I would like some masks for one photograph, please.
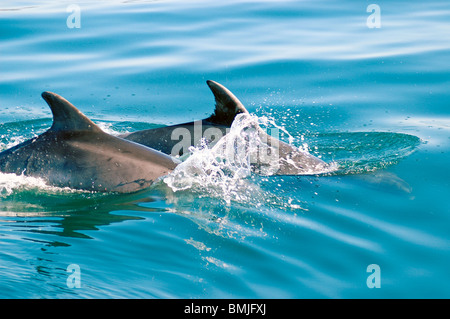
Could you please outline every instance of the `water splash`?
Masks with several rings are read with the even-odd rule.
[[[256,167],[259,174],[269,176],[273,175],[278,171],[280,163],[277,151],[260,132],[262,127],[266,128],[272,136],[277,138],[281,130],[292,142],[293,138],[283,127],[277,126],[273,119],[264,116],[260,117],[248,114],[239,114],[234,121],[230,131],[212,147],[208,147],[207,143],[203,140],[199,146],[190,148],[190,156],[183,162],[170,174],[163,181],[175,192],[186,190],[191,190],[221,198],[228,204],[232,201],[243,202],[257,198],[263,199],[268,195],[266,191],[262,191],[250,178]],[[298,151],[307,152],[309,147],[304,142]]]
[[[80,191],[67,188],[62,188],[48,185],[43,179],[39,178],[9,173],[0,173],[0,199],[6,198],[16,192],[21,191],[43,191],[47,193],[59,193],[80,192]]]
[[[0,152],[10,148],[15,146],[29,139],[37,136],[47,130],[50,126],[48,119],[36,119],[38,120],[17,121],[19,122],[0,123]]]

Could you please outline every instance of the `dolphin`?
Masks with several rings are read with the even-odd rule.
[[[45,92],[41,95],[50,107],[53,115],[53,123],[50,129],[40,135],[4,151],[0,153],[0,171],[4,173],[10,173],[41,178],[51,185],[91,191],[128,193],[137,191],[148,187],[160,177],[166,175],[176,167],[179,161],[161,152],[131,141],[110,135],[104,132],[67,100],[54,93]]]
[[[215,145],[220,138],[227,134],[237,114],[248,112],[239,100],[237,100],[231,92],[216,82],[209,80],[206,82],[214,94],[216,103],[214,113],[206,119],[164,127],[149,129],[118,135],[119,137],[153,148],[162,152],[173,156],[182,155],[189,152],[189,147],[198,145],[203,137],[205,138],[209,146]]]
[[[215,109],[213,114],[207,118],[202,120],[160,128],[148,129],[120,135],[122,138],[136,142],[158,150],[173,156],[182,155],[188,151],[190,146],[194,146],[198,145],[203,137],[207,140],[209,146],[214,146],[229,130],[235,119],[238,114],[250,114],[241,102],[233,93],[220,83],[208,79],[207,84],[213,93],[215,100]],[[271,175],[315,175],[333,170],[331,165],[314,156],[309,153],[269,135],[258,125],[256,125],[257,134],[261,140],[266,141],[271,148],[273,153],[270,158],[275,158],[273,155],[277,156],[276,171],[271,170]],[[258,159],[253,163],[253,170],[261,174],[266,166],[273,166],[273,163],[269,163],[265,160]]]

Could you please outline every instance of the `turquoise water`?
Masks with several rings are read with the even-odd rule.
[[[0,6],[0,146],[2,150],[41,133],[51,125],[51,113],[39,94],[47,89],[65,97],[111,134],[202,119],[210,115],[215,101],[205,82],[210,78],[228,87],[254,115],[270,118],[292,136],[291,143],[300,146],[306,144],[312,153],[340,166],[336,172],[322,176],[249,176],[238,181],[225,178],[202,184],[193,177],[179,190],[163,180],[148,190],[128,195],[90,193],[49,187],[37,180],[0,174],[0,298],[450,298],[450,225],[449,184],[450,114],[450,5],[447,0],[425,2],[379,1],[381,28],[373,28],[367,1],[269,1],[142,1],[78,2],[79,18],[68,21],[71,2],[3,2]],[[79,266],[79,288],[70,286],[70,265]],[[367,271],[371,264],[378,265],[380,272]],[[381,286],[369,288],[372,279]],[[68,28],[78,20],[81,27]]]

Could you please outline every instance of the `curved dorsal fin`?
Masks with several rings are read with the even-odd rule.
[[[236,115],[240,113],[249,113],[237,97],[222,85],[214,81],[208,80],[207,83],[213,93],[215,98],[216,106],[214,113],[206,120],[212,123],[224,125],[231,126],[232,123]]]
[[[58,95],[54,93],[50,92],[43,92],[42,96],[49,106],[53,114],[53,124],[50,130],[53,131],[101,131],[101,129],[82,113],[73,105],[65,99]]]

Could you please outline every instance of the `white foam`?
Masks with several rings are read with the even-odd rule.
[[[21,175],[12,174],[8,173],[0,173],[0,198],[10,196],[14,191],[23,190],[30,190],[39,189],[48,192],[58,193],[59,192],[73,192],[76,191],[69,188],[62,188],[48,185],[43,179],[39,178]]]
[[[246,178],[252,175],[253,165],[256,161],[265,161],[258,169],[264,175],[268,176],[272,175],[278,170],[280,162],[277,156],[271,157],[266,154],[275,154],[275,151],[271,152],[272,146],[268,144],[262,135],[258,133],[257,126],[265,127],[281,131],[287,135],[292,142],[293,137],[283,128],[276,125],[272,119],[248,114],[237,115],[229,132],[212,147],[208,147],[204,141],[200,146],[190,148],[191,154],[186,160],[176,167],[174,171],[164,178],[164,182],[175,192],[190,189],[199,191],[203,193],[215,195],[223,199],[229,204],[231,200],[244,201],[256,197],[261,191],[256,185]],[[307,144],[303,144],[303,149],[308,149]]]
[[[114,136],[118,136],[119,135],[123,133],[119,132],[113,128],[113,123],[103,122],[97,122],[96,125],[101,128],[100,129],[106,133]]]
[[[1,143],[0,141],[0,151],[4,151],[5,150],[13,147],[27,140],[27,138],[23,136],[14,136],[10,138],[10,140],[6,143]],[[2,138],[5,136],[3,135],[0,137]]]

